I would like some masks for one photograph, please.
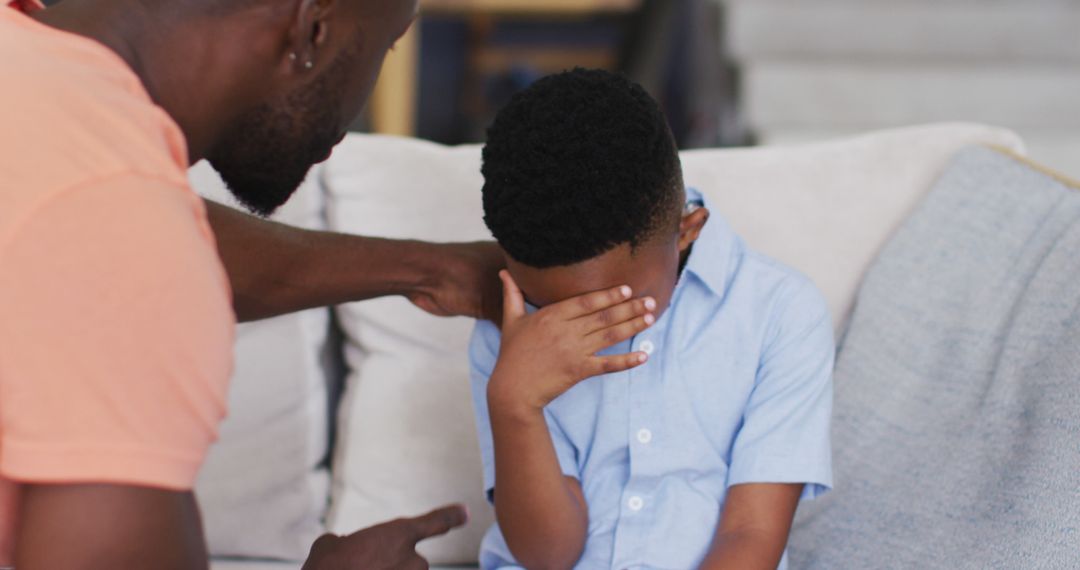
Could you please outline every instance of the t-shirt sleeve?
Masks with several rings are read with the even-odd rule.
[[[198,198],[185,186],[130,174],[50,195],[0,240],[0,473],[12,479],[33,482],[97,482],[145,485],[177,490],[190,489],[225,412],[226,392],[231,369],[234,319],[228,285]]]
[[[831,321],[825,301],[810,281],[801,278],[797,286],[780,302],[782,307],[777,313],[760,364],[754,388],[750,395],[741,426],[733,444],[728,486],[743,483],[805,483],[802,498],[814,498],[832,487],[830,428],[832,405],[832,376],[835,351]]]
[[[497,327],[489,321],[478,321],[472,335],[469,352],[471,376],[471,386],[481,455],[483,466],[484,489],[490,501],[495,485],[495,460],[491,427],[486,395],[488,382],[493,371],[497,360],[501,336]],[[545,417],[562,474],[578,479],[577,454],[574,447],[551,414],[545,409]]]

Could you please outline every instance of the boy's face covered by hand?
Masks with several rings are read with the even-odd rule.
[[[655,312],[657,319],[669,305],[678,277],[680,264],[707,221],[708,212],[704,207],[683,215],[678,233],[661,235],[633,249],[627,242],[598,256],[577,264],[540,269],[524,265],[508,257],[506,266],[529,302],[539,308],[576,296],[625,284],[631,286],[635,297],[652,297],[658,303]]]
[[[577,264],[540,269],[527,266],[508,258],[508,269],[530,304],[542,307],[590,292],[602,290],[625,284],[630,286],[635,296],[655,298],[657,304],[656,315],[660,315],[669,304],[676,281],[680,253],[671,242],[663,245],[646,244],[632,250],[630,244],[622,244],[601,255]]]

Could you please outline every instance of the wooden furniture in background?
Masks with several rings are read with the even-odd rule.
[[[628,13],[640,7],[642,0],[421,0],[421,15],[428,14],[466,18],[469,27],[468,68],[471,75],[480,76],[504,71],[515,65],[525,64],[544,72],[556,71],[568,65],[579,65],[591,67],[612,67],[615,56],[610,51],[586,48],[533,48],[519,47],[508,48],[488,47],[487,42],[497,19],[579,20],[599,15]],[[369,104],[372,129],[375,133],[411,136],[416,132],[415,120],[418,97],[419,79],[418,75],[421,52],[419,29],[423,19],[419,19],[388,55]]]
[[[415,133],[416,109],[418,97],[419,83],[418,71],[420,42],[419,37],[419,19],[397,43],[392,51],[388,53],[376,84],[368,103],[372,129],[374,133],[410,136]]]

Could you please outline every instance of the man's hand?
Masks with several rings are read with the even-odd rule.
[[[579,382],[589,377],[631,369],[646,362],[648,356],[643,352],[597,357],[597,352],[630,338],[651,326],[655,321],[656,302],[653,298],[631,299],[632,291],[626,286],[586,294],[547,306],[532,314],[526,314],[524,297],[507,270],[499,273],[504,285],[504,313],[500,354],[488,386],[489,408],[508,410],[523,409],[527,413],[542,410],[546,405]]]
[[[472,242],[474,243],[431,244],[434,267],[425,283],[415,291],[407,295],[410,301],[420,308],[436,316],[466,316],[499,322],[502,312],[501,293],[497,273],[506,265],[501,249],[493,242]]]
[[[415,550],[416,544],[425,539],[445,534],[454,528],[464,525],[468,521],[464,507],[457,505],[442,508],[416,518],[399,519],[358,531],[348,536],[324,535],[316,541],[302,570],[427,570],[428,564]]]

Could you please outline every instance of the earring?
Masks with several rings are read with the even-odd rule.
[[[304,67],[309,70],[313,68],[314,64],[313,65],[313,61],[309,60],[305,62]]]
[[[288,58],[292,61],[296,61],[297,59],[297,54],[294,52],[290,52]]]

